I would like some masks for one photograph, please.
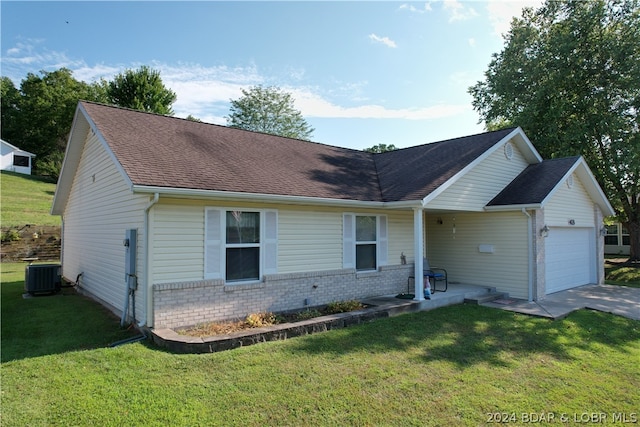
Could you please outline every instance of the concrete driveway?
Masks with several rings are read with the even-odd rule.
[[[542,300],[531,302],[519,300],[506,299],[483,303],[483,305],[526,314],[556,319],[563,318],[573,311],[584,308],[615,314],[636,320],[640,320],[640,288],[634,288],[622,286],[604,285],[586,285],[548,295]]]

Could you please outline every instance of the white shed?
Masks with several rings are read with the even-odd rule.
[[[0,139],[1,145],[1,170],[10,171],[25,174],[31,174],[32,165],[33,159],[36,155],[32,153],[22,150],[15,146],[5,141]]]

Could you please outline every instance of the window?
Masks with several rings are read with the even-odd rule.
[[[226,281],[259,280],[260,276],[260,212],[226,211]]]
[[[16,155],[14,155],[13,160],[13,166],[24,167],[29,167],[30,161],[30,157],[26,156]]]
[[[377,268],[377,259],[376,255],[377,239],[377,218],[374,216],[355,216],[356,226],[356,237],[355,241],[356,249],[356,270],[369,270]]]
[[[253,282],[261,280],[262,274],[272,274],[277,272],[277,213],[273,211],[246,211],[239,209],[228,210],[212,209],[206,209],[205,228],[205,279],[224,278],[228,283],[243,282]]]
[[[363,215],[349,214],[343,214],[343,268],[354,268],[359,271],[375,270],[382,265],[386,265],[387,261],[387,221],[386,216]]]
[[[608,225],[607,227],[606,225],[606,230],[607,234],[606,234],[604,239],[606,245],[618,245],[618,226],[616,225]]]

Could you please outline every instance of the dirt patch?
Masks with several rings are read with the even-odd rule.
[[[295,311],[280,313],[256,313],[248,315],[245,319],[222,322],[213,322],[200,324],[195,326],[176,330],[177,334],[198,337],[206,337],[230,334],[236,332],[250,329],[287,323],[293,323],[311,319],[331,314],[336,314],[359,310],[366,308],[368,306],[357,301],[351,300],[331,303],[326,306],[318,307]]]

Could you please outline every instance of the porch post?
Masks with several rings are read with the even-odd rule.
[[[423,245],[424,236],[423,229],[423,208],[414,208],[414,243],[415,265],[414,275],[415,279],[414,284],[414,293],[415,295],[414,300],[419,301],[424,301],[423,276],[423,260],[424,256]]]

